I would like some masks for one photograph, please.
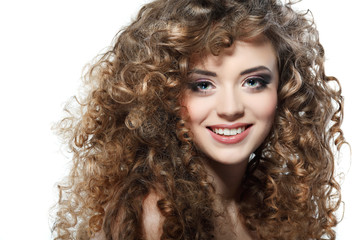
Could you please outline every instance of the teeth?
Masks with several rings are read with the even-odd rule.
[[[242,133],[244,130],[245,132],[245,127],[241,127],[243,128],[232,129],[222,128],[216,128],[211,130],[216,133],[216,134],[228,136],[232,136]]]

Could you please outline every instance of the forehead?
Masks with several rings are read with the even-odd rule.
[[[277,54],[275,49],[270,41],[263,37],[259,38],[255,38],[248,40],[244,41],[240,40],[236,40],[231,47],[225,49],[217,56],[210,54],[201,54],[195,55],[192,59],[191,63],[192,67],[213,68],[219,67],[224,64],[231,65],[235,65],[235,67],[240,67],[240,65],[245,68],[249,67],[253,67],[256,65],[263,65],[273,69],[273,70],[277,69]]]

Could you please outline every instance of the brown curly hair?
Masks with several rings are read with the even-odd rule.
[[[334,227],[338,223],[335,214],[340,202],[340,188],[335,179],[333,146],[340,148],[345,141],[340,127],[343,117],[343,100],[340,86],[336,78],[326,76],[324,69],[324,50],[319,41],[318,33],[310,14],[293,11],[291,2],[285,4],[275,0],[156,0],[145,5],[131,24],[119,32],[112,48],[92,65],[85,78],[89,90],[85,99],[77,102],[81,111],[79,116],[71,115],[60,122],[58,129],[65,138],[73,155],[73,163],[69,176],[59,186],[60,195],[53,229],[54,239],[84,239],[84,231],[91,235],[102,230],[108,239],[142,239],[142,200],[153,190],[162,198],[156,204],[165,219],[162,229],[162,239],[211,239],[215,227],[212,219],[217,215],[213,205],[215,190],[209,182],[202,158],[193,145],[190,131],[186,126],[186,120],[181,118],[181,100],[187,85],[191,59],[194,54],[219,54],[223,49],[231,46],[235,40],[243,40],[262,35],[272,43],[277,53],[279,73],[278,106],[272,130],[262,145],[257,149],[248,165],[243,185],[245,189],[240,197],[239,210],[247,228],[257,233],[260,239],[335,239]],[[116,221],[118,230],[113,236]],[[337,88],[331,87],[334,82]]]

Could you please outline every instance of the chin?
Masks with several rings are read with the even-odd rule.
[[[224,156],[213,156],[208,158],[213,162],[214,162],[225,165],[235,165],[240,164],[245,162],[247,163],[249,159],[250,153],[249,155],[241,156],[243,154],[230,154],[232,155]]]

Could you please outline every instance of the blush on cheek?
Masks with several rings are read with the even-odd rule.
[[[275,114],[277,103],[277,97],[276,95],[274,96],[263,96],[256,99],[256,101],[254,101],[251,103],[253,111],[259,119],[267,119],[267,118],[272,121],[273,118]]]
[[[185,105],[187,110],[188,115],[190,122],[195,122],[199,123],[206,118],[209,107],[211,105],[209,101],[208,101],[204,98],[197,98],[192,96],[188,96],[184,102]],[[206,107],[203,106],[208,106]]]

